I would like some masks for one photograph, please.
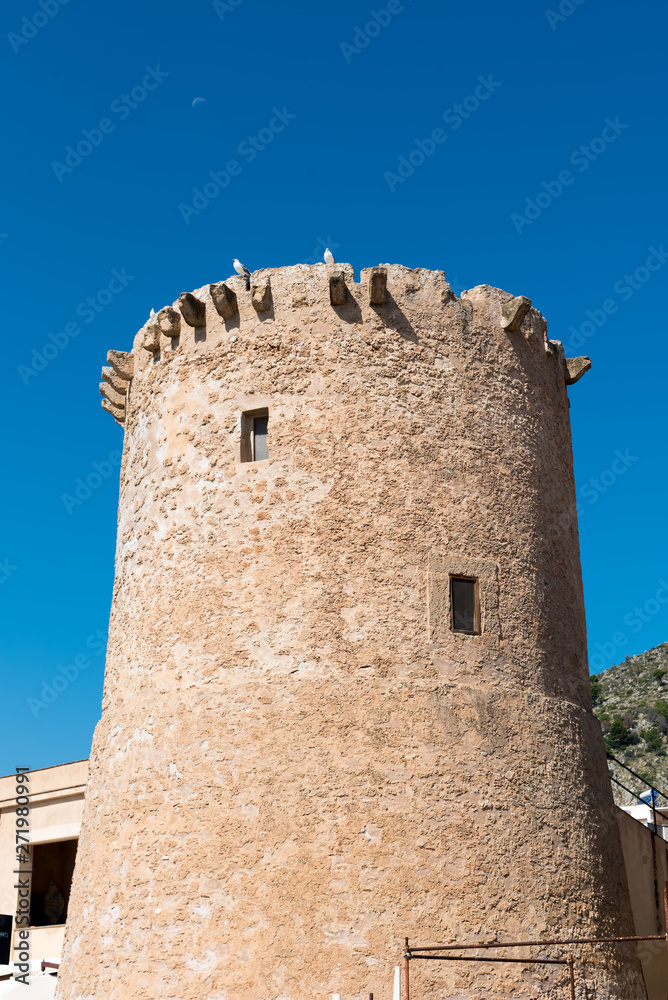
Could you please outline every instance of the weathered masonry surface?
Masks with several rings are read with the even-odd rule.
[[[231,278],[183,295],[139,330],[131,353],[111,352],[103,404],[125,428],[115,580],[102,719],[97,727],[59,989],[61,998],[167,998],[231,1000],[387,997],[405,935],[425,943],[497,933],[498,937],[625,934],[634,930],[599,726],[591,713],[566,385],[583,375],[589,359],[567,359],[530,301],[484,285],[455,297],[442,273],[387,265],[363,271],[358,284],[349,265],[300,265]],[[424,964],[414,974],[415,994],[429,999],[558,995],[564,978],[560,968]],[[591,997],[644,998],[639,966],[630,953],[603,948],[592,951],[579,973]],[[452,629],[451,577],[475,581],[477,616],[469,635]],[[255,428],[268,457],[254,462],[250,434],[254,417],[268,417]]]

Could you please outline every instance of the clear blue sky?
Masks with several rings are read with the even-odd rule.
[[[2,10],[3,174],[0,250],[3,277],[4,445],[0,559],[2,730],[0,774],[26,763],[34,768],[87,756],[100,708],[104,659],[102,647],[112,592],[118,474],[113,453],[121,449],[122,432],[100,408],[98,381],[108,348],[127,349],[147,316],[186,290],[226,277],[235,254],[252,268],[286,265],[320,256],[324,242],[357,268],[388,261],[443,270],[457,292],[483,282],[529,296],[549,321],[550,335],[593,357],[593,369],[570,393],[590,647],[594,670],[668,639],[668,588],[666,529],[666,278],[668,274],[666,208],[665,4],[593,0],[550,7],[541,2],[455,4],[417,0],[270,3],[260,0],[93,4],[77,0],[5,0]],[[101,484],[78,506],[62,502],[96,464]],[[42,709],[37,703],[59,676],[57,699]],[[209,204],[194,194],[209,182]]]

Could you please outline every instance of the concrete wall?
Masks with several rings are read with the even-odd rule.
[[[136,336],[131,359],[109,358],[133,379],[104,400],[125,427],[115,579],[102,718],[97,727],[59,989],[63,997],[316,1000],[336,992],[347,998],[385,997],[407,934],[414,944],[456,938],[624,934],[634,930],[600,728],[591,713],[567,392],[562,345],[547,340],[545,319],[533,308],[521,315],[513,295],[484,285],[455,297],[441,272],[390,265],[355,276],[346,264],[288,267],[226,280],[229,292],[205,287],[160,313]],[[564,989],[560,968],[422,964],[414,969],[416,995],[426,998],[537,995]],[[581,975],[590,997],[645,1000],[638,965],[601,948]],[[481,602],[480,634],[454,633],[450,621],[449,574],[477,578]],[[243,413],[269,409],[269,459],[242,462]]]
[[[668,879],[668,844],[623,810],[617,808],[617,816],[628,882],[636,934],[641,935],[665,934],[664,886]],[[648,993],[648,1000],[665,1000],[668,993],[668,949],[665,941],[641,942],[638,948]]]
[[[34,771],[27,774],[30,791],[30,844],[39,844],[79,838],[88,770],[88,762],[84,760]],[[16,915],[17,905],[17,887],[15,838],[16,828],[16,775],[0,776],[0,913]],[[32,966],[39,966],[40,960],[59,961],[62,952],[65,924],[30,928],[29,945]],[[0,977],[14,970],[10,967],[0,966]],[[14,928],[14,945],[18,945],[18,929]]]

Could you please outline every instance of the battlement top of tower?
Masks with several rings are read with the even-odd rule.
[[[547,361],[561,365],[566,385],[577,381],[591,365],[589,358],[565,359],[560,341],[548,341],[546,321],[527,299],[484,284],[455,295],[441,271],[386,264],[363,269],[358,283],[350,263],[289,266],[256,270],[247,279],[239,274],[186,293],[148,318],[135,337],[132,352],[110,351],[100,387],[103,407],[120,423],[124,423],[126,391],[131,379],[176,353],[197,355],[214,350],[235,353],[245,349],[245,342],[287,340],[308,332],[310,339],[331,345],[333,328],[341,330],[342,338],[358,336],[376,350],[402,348],[419,349],[442,336],[440,332],[450,317],[471,330],[496,328],[500,337],[520,337]]]

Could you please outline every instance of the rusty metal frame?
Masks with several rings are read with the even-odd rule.
[[[415,947],[413,950],[409,945],[409,938],[405,938],[404,962],[405,1000],[410,1000],[410,978],[409,969],[410,961],[416,960],[485,962],[554,965],[565,965],[569,967],[570,992],[571,1000],[575,1000],[575,981],[574,958],[570,953],[566,959],[525,958],[492,956],[471,956],[459,954],[435,954],[443,952],[459,952],[472,950],[527,947],[536,947],[543,948],[548,946],[614,944],[656,940],[665,941],[668,950],[668,881],[664,885],[664,910],[666,933],[655,935],[644,935],[595,938],[563,938],[540,941],[532,940],[508,942],[490,941],[462,944],[454,942],[443,945]]]

